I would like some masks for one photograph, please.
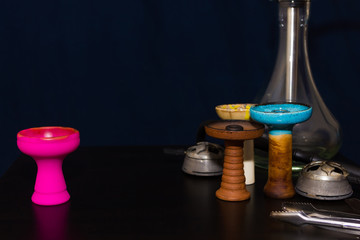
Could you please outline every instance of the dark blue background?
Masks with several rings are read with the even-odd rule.
[[[193,144],[198,126],[204,120],[216,118],[214,105],[238,102],[252,102],[257,95],[261,95],[271,76],[278,47],[277,3],[264,0],[184,0],[180,1],[120,0],[81,0],[43,1],[13,0],[0,2],[0,122],[2,131],[0,137],[1,148],[0,173],[4,172],[19,154],[16,145],[16,133],[25,128],[49,125],[71,126],[80,130],[82,145],[124,145]],[[315,81],[327,105],[343,127],[344,144],[341,150],[344,155],[359,163],[357,150],[359,146],[358,135],[359,84],[360,74],[359,62],[360,56],[360,0],[313,0],[309,28],[309,56]]]

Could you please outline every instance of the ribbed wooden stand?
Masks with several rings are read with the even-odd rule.
[[[247,121],[240,120],[230,121],[223,120],[210,122],[204,127],[207,135],[224,140],[225,142],[224,163],[222,180],[220,188],[216,192],[216,196],[220,199],[227,201],[241,201],[249,199],[251,194],[246,190],[245,183],[243,156],[243,152],[244,140],[251,140],[260,137],[264,131],[264,126],[263,124]]]
[[[227,201],[241,201],[246,200],[250,198],[250,192],[247,191],[245,185],[244,167],[243,162],[243,141],[226,140],[225,143],[224,162],[222,179],[221,186],[216,192],[216,196],[220,199]]]
[[[282,199],[290,198],[294,196],[295,192],[292,180],[292,134],[272,135],[270,132],[269,137],[269,159],[268,176],[268,180],[264,188],[264,193],[271,198]]]

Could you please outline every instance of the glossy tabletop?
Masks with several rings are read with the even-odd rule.
[[[69,202],[61,205],[50,207],[39,206],[32,203],[30,198],[33,190],[36,173],[36,163],[25,155],[21,155],[0,179],[0,239],[74,239],[78,240],[83,239],[277,239],[358,239],[355,236],[323,229],[312,226],[296,226],[270,218],[269,213],[274,210],[280,210],[282,201],[264,197],[263,190],[267,175],[265,170],[256,168],[256,183],[246,187],[251,193],[251,199],[240,202],[228,202],[217,199],[215,193],[221,181],[221,177],[198,177],[185,174],[181,169],[184,157],[183,153],[186,147],[169,146],[143,147],[81,147],[64,160],[63,170],[71,198]],[[351,211],[343,200],[331,201],[311,200],[297,195],[290,201],[302,201],[311,202],[319,208],[328,208],[346,211]],[[359,191],[357,185],[353,196],[357,197]]]

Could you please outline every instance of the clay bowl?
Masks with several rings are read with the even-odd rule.
[[[224,120],[249,120],[250,118],[250,108],[256,104],[244,103],[246,104],[227,104],[219,105],[215,107],[216,112],[219,117],[220,118]]]

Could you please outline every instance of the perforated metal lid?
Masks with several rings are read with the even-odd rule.
[[[316,161],[309,164],[305,166],[303,171],[302,172],[302,176],[310,178],[315,180],[332,181],[341,181],[345,179],[349,175],[345,168],[344,168],[339,164],[335,162],[320,161]]]
[[[322,161],[317,161],[308,164],[304,167],[299,176],[295,189],[297,193],[306,197],[317,199],[326,200],[338,200],[346,198],[352,195],[353,192],[351,187],[346,178],[349,175],[345,168],[338,163],[334,162]]]

